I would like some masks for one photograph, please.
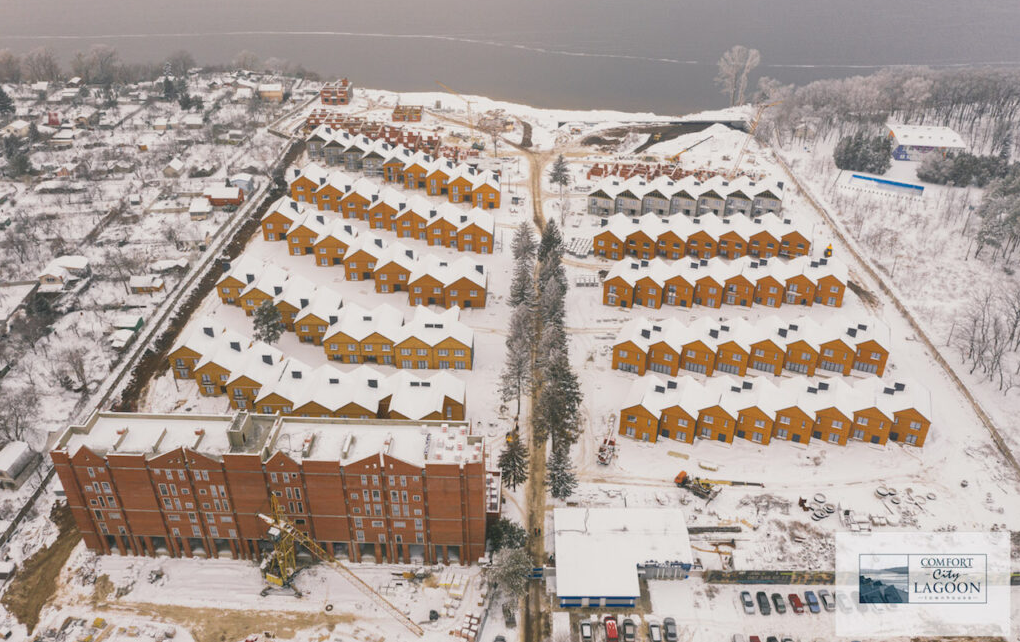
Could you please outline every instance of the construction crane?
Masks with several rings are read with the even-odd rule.
[[[266,580],[273,586],[290,587],[297,572],[296,557],[296,544],[300,544],[318,559],[331,567],[345,578],[356,588],[418,637],[424,635],[424,630],[396,607],[373,589],[289,520],[276,497],[270,496],[272,516],[261,513],[257,516],[269,526],[267,534],[273,545],[273,550],[262,563],[261,570]]]
[[[727,178],[731,180],[736,177],[740,165],[746,153],[747,148],[750,141],[752,139],[765,109],[782,103],[784,101],[777,101],[767,104],[763,104],[759,106],[751,123],[748,134],[743,143],[738,153],[731,169],[727,174]]]
[[[435,82],[447,92],[452,94],[464,101],[467,107],[467,111],[468,119],[471,130],[471,139],[472,143],[477,142],[476,135],[476,131],[477,131],[472,109],[472,101],[440,81],[436,80]]]
[[[692,477],[685,471],[681,470],[674,480],[676,486],[682,488],[689,490],[697,496],[710,501],[721,491],[717,486],[749,486],[764,487],[763,483],[726,480],[703,479],[696,477]]]
[[[713,136],[708,136],[683,149],[674,155],[669,158],[670,162],[676,164],[679,160],[680,156],[701,144],[713,138]]]

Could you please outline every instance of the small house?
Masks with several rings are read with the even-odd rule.
[[[32,451],[28,444],[22,441],[13,441],[6,444],[0,452],[0,487],[13,490],[19,488],[24,481],[25,473],[33,461],[39,457]]]

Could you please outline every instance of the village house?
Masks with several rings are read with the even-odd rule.
[[[90,264],[86,257],[78,255],[65,255],[53,259],[45,266],[38,276],[40,287],[38,291],[42,292],[69,289],[82,280],[88,278],[91,274]]]
[[[355,244],[358,234],[357,228],[341,219],[335,219],[329,223],[315,240],[313,246],[316,264],[321,267],[339,266],[343,264],[343,260],[350,247]]]
[[[163,291],[165,284],[163,278],[155,275],[137,275],[129,277],[129,288],[132,294],[151,294]]]
[[[243,190],[237,187],[229,186],[209,186],[203,192],[203,196],[207,198],[213,207],[224,207],[231,206],[236,207],[242,205],[244,198],[244,194]]]
[[[273,203],[267,210],[260,222],[264,240],[269,241],[281,241],[287,239],[287,233],[297,220],[305,215],[302,204],[285,195]]]
[[[329,326],[337,322],[343,307],[343,298],[339,293],[325,286],[317,287],[313,296],[296,314],[294,320],[294,330],[301,342],[321,345],[324,336]]]

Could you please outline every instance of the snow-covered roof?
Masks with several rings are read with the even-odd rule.
[[[129,288],[153,288],[157,289],[163,287],[163,278],[153,275],[134,275],[129,278]]]
[[[676,562],[691,564],[693,557],[683,510],[675,508],[568,508],[555,508],[553,513],[556,563],[556,591],[559,598],[598,597],[639,597],[640,593],[637,566],[651,561],[663,563]]]
[[[189,214],[193,215],[198,214],[208,214],[212,212],[213,207],[207,198],[194,198],[190,200],[189,209]]]
[[[242,198],[242,192],[240,188],[235,186],[224,186],[211,186],[204,189],[203,195],[210,199],[223,200],[236,200]]]
[[[898,144],[905,146],[948,148],[964,149],[966,145],[961,136],[949,127],[895,124],[889,122],[888,127]]]
[[[0,472],[11,478],[17,477],[22,471],[31,458],[32,454],[31,449],[27,443],[22,441],[11,441],[4,446],[0,453]]]

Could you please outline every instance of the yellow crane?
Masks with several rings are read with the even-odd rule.
[[[455,90],[440,81],[436,80],[435,82],[447,92],[458,97],[465,102],[467,109],[467,114],[469,123],[471,130],[471,141],[476,143],[476,135],[477,129],[473,114],[472,105],[473,101],[467,98]]]
[[[351,584],[418,637],[422,636],[424,632],[422,628],[367,584],[288,519],[276,497],[271,495],[270,499],[272,516],[261,513],[257,516],[269,526],[267,534],[273,545],[273,550],[262,563],[261,570],[266,580],[274,586],[290,586],[297,571],[296,558],[296,544],[300,544],[318,559],[346,578]]]
[[[740,164],[745,156],[748,145],[751,139],[752,139],[765,109],[782,103],[784,101],[777,101],[767,104],[763,104],[759,106],[751,123],[748,134],[743,143],[738,153],[731,169],[728,173],[727,178],[731,180],[736,177]]]

